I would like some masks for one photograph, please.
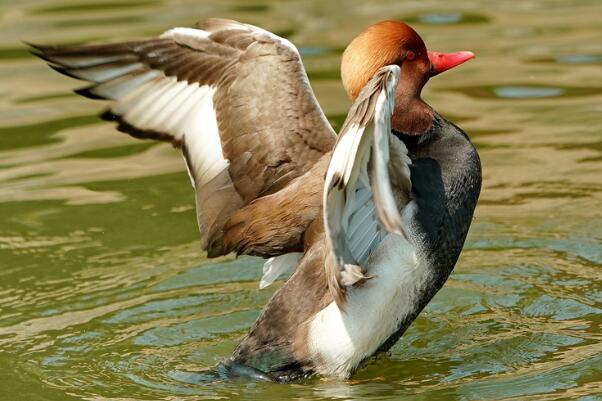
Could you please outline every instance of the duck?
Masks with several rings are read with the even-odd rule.
[[[448,279],[461,253],[481,190],[481,164],[477,151],[464,131],[439,114],[420,97],[427,80],[475,57],[470,51],[446,53],[429,51],[415,29],[398,20],[379,21],[360,32],[345,49],[341,61],[341,82],[353,104],[337,136],[313,93],[298,50],[290,41],[259,27],[229,19],[211,18],[200,22],[195,28],[177,27],[151,39],[106,44],[67,46],[44,46],[29,44],[31,51],[60,73],[91,84],[74,92],[89,98],[110,101],[101,116],[132,137],[168,142],[181,151],[194,191],[201,246],[210,258],[229,254],[258,256],[266,259],[260,287],[265,287],[289,270],[291,276],[277,289],[230,357],[218,366],[227,376],[286,382],[314,375],[347,380],[372,357],[391,348]]]

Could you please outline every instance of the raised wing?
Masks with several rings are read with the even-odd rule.
[[[96,46],[56,47],[34,46],[34,54],[48,61],[52,68],[66,75],[93,82],[93,86],[75,91],[85,96],[113,101],[102,118],[117,121],[119,130],[138,138],[148,138],[168,141],[182,149],[196,194],[197,212],[203,248],[213,257],[231,251],[223,243],[223,228],[232,214],[257,198],[277,191],[308,171],[334,144],[336,137],[319,106],[311,89],[298,52],[290,42],[260,28],[230,20],[210,19],[201,24],[201,29],[175,28],[154,39]]]
[[[339,136],[326,174],[323,198],[326,239],[330,251],[325,264],[330,291],[340,307],[345,297],[345,287],[367,280],[370,276],[365,267],[370,255],[389,231],[405,236],[400,211],[410,200],[411,186],[409,166],[411,162],[404,144],[391,134],[390,122],[394,106],[394,96],[399,77],[399,67],[393,65],[381,68],[365,86],[352,106]]]

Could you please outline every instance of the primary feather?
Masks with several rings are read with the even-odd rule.
[[[371,253],[388,232],[404,235],[404,229],[401,220],[400,209],[408,203],[411,187],[407,165],[411,163],[402,142],[390,145],[391,141],[399,141],[391,136],[390,122],[394,106],[394,96],[399,78],[399,66],[391,65],[380,69],[366,85],[352,106],[339,136],[326,174],[324,190],[324,221],[327,241],[330,251],[325,264],[330,289],[339,306],[344,302],[345,287],[363,282],[371,277],[363,267]],[[407,176],[399,182],[392,183],[390,169],[399,165],[400,159],[402,167],[402,172],[395,171],[394,177]],[[392,150],[397,163],[390,163]]]

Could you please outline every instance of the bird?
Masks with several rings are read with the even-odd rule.
[[[118,130],[137,138],[169,142],[182,152],[194,191],[202,249],[212,258],[231,253],[266,258],[260,285],[262,289],[287,272],[291,275],[273,295],[231,355],[218,366],[224,376],[286,382],[316,375],[337,379],[348,379],[375,355],[389,350],[446,282],[461,253],[481,189],[481,163],[476,149],[462,129],[444,118],[420,97],[427,80],[475,57],[469,50],[447,53],[429,51],[418,33],[404,22],[393,20],[380,21],[362,30],[344,50],[341,61],[341,81],[353,104],[337,136],[314,95],[297,48],[288,40],[259,27],[228,19],[208,18],[193,28],[177,27],[153,38],[109,44],[53,46],[29,44],[30,51],[63,75],[90,82],[89,86],[74,91],[85,97],[110,101],[101,118],[115,123]]]

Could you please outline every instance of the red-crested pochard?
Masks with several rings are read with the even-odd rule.
[[[63,47],[33,46],[33,52],[61,73],[94,83],[77,94],[112,101],[102,118],[117,122],[117,129],[136,137],[167,141],[182,150],[194,189],[202,247],[211,258],[232,252],[266,257],[262,288],[290,268],[294,268],[291,278],[276,292],[231,357],[220,366],[223,373],[270,380],[285,381],[313,374],[348,378],[369,358],[393,345],[448,278],[461,252],[481,187],[481,169],[478,154],[463,130],[441,117],[421,99],[421,90],[429,78],[475,57],[471,52],[442,53],[428,52],[420,36],[409,26],[399,21],[384,21],[371,26],[357,36],[344,52],[341,67],[343,84],[353,103],[337,138],[314,96],[297,49],[289,41],[260,28],[230,20],[208,19],[197,28],[174,28],[153,39],[104,45]]]

